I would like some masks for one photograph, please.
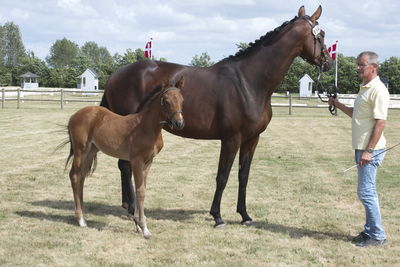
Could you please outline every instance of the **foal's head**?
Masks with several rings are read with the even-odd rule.
[[[170,128],[174,130],[180,130],[185,126],[182,110],[183,101],[183,97],[180,91],[184,85],[184,79],[182,76],[181,79],[174,85],[167,81],[162,84],[161,95],[161,104],[163,108],[166,115],[166,119],[165,123],[167,123]]]

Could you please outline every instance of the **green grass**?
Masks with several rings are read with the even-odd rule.
[[[73,216],[73,199],[67,171],[63,170],[68,151],[68,146],[53,154],[53,149],[67,137],[63,128],[72,112],[86,104],[73,103],[60,110],[58,104],[46,103],[25,104],[18,110],[8,105],[0,111],[0,259],[0,265],[13,266],[61,265],[100,266],[118,265],[175,266],[241,266],[294,265],[363,266],[367,265],[394,266],[400,264],[400,210],[397,204],[400,198],[399,159],[400,147],[388,153],[378,175],[378,184],[384,224],[390,244],[384,248],[358,248],[349,242],[349,238],[360,231],[364,222],[364,211],[357,198],[355,169],[343,176],[336,173],[353,165],[353,154],[350,144],[350,120],[342,112],[335,118],[324,109],[306,109],[294,108],[292,116],[287,115],[288,108],[274,108],[274,116],[267,130],[263,133],[255,154],[250,176],[247,194],[248,211],[255,221],[252,227],[240,226],[240,216],[236,213],[237,183],[237,160],[222,199],[221,213],[228,225],[222,229],[214,229],[212,217],[208,214],[214,192],[219,152],[219,141],[205,141],[180,138],[164,132],[165,148],[155,159],[149,177],[145,205],[148,226],[154,237],[149,241],[134,232],[134,224],[121,207],[120,182],[117,160],[100,153],[97,171],[85,183],[84,199],[88,228],[80,228]],[[400,111],[390,110],[386,136],[390,146],[399,142]]]

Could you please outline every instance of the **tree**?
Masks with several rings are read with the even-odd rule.
[[[86,57],[89,63],[93,66],[99,66],[103,64],[112,64],[113,59],[107,49],[107,48],[103,47],[99,47],[96,42],[87,42],[81,47],[80,52],[81,50],[81,56],[82,56]]]
[[[52,67],[57,68],[72,66],[74,61],[78,55],[79,53],[79,48],[77,44],[69,40],[67,40],[64,36],[64,38],[55,42],[50,49],[50,54],[46,59],[47,63]]]
[[[133,49],[128,48],[124,54],[123,56],[116,54],[114,56],[114,60],[116,64],[118,67],[129,64],[134,63],[140,60],[144,60],[148,59],[144,57],[144,52],[143,50],[139,48],[134,51],[131,50]]]
[[[249,44],[244,42],[239,42],[241,43],[236,44],[237,48],[239,48],[239,50],[244,50],[248,48],[249,47],[251,46]]]
[[[190,65],[192,66],[201,67],[209,67],[215,64],[216,63],[212,62],[210,57],[207,52],[203,52],[200,56],[196,55],[192,58]]]
[[[282,93],[284,93],[288,91],[292,93],[296,93],[299,92],[299,80],[305,75],[303,74],[308,74],[315,82],[318,76],[318,71],[315,67],[315,66],[309,64],[299,57],[296,57],[293,62],[283,80],[277,89],[277,92]]]
[[[380,77],[388,78],[389,82],[389,92],[392,94],[399,94],[400,92],[400,58],[396,57],[389,57],[391,58],[385,60],[381,65],[379,69],[379,73]]]
[[[19,29],[19,27],[12,22],[7,22],[1,27],[0,34],[0,54],[1,58],[0,63],[6,66],[17,66],[20,62],[20,61],[25,55],[25,50]]]

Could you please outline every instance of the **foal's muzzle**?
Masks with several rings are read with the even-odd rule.
[[[167,120],[161,123],[167,123],[171,130],[181,130],[185,125],[185,123],[182,115],[182,111],[176,111],[168,116]]]

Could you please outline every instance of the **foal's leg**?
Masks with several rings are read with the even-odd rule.
[[[74,150],[73,162],[71,168],[70,173],[71,187],[72,185],[75,207],[75,216],[78,221],[80,226],[83,227],[87,226],[86,222],[83,216],[83,210],[82,183],[82,175],[81,168],[82,158],[82,154],[80,151]]]
[[[222,195],[228,180],[231,168],[236,155],[239,148],[239,142],[238,138],[232,138],[228,140],[221,140],[221,150],[219,162],[218,171],[216,179],[216,189],[210,212],[213,217],[215,221],[214,227],[223,226],[226,224],[222,219],[220,213],[220,208]]]
[[[251,225],[252,221],[251,217],[248,215],[246,207],[246,191],[251,164],[255,150],[259,140],[259,135],[242,144],[240,149],[239,164],[239,187],[238,194],[237,211],[242,217],[242,224],[247,225]]]
[[[136,205],[134,217],[135,223],[136,223],[138,232],[142,231],[144,237],[147,239],[151,238],[151,234],[147,227],[146,218],[144,212],[144,201],[146,188],[145,183],[145,167],[143,161],[138,160],[131,163],[131,165],[135,182],[136,194]]]

